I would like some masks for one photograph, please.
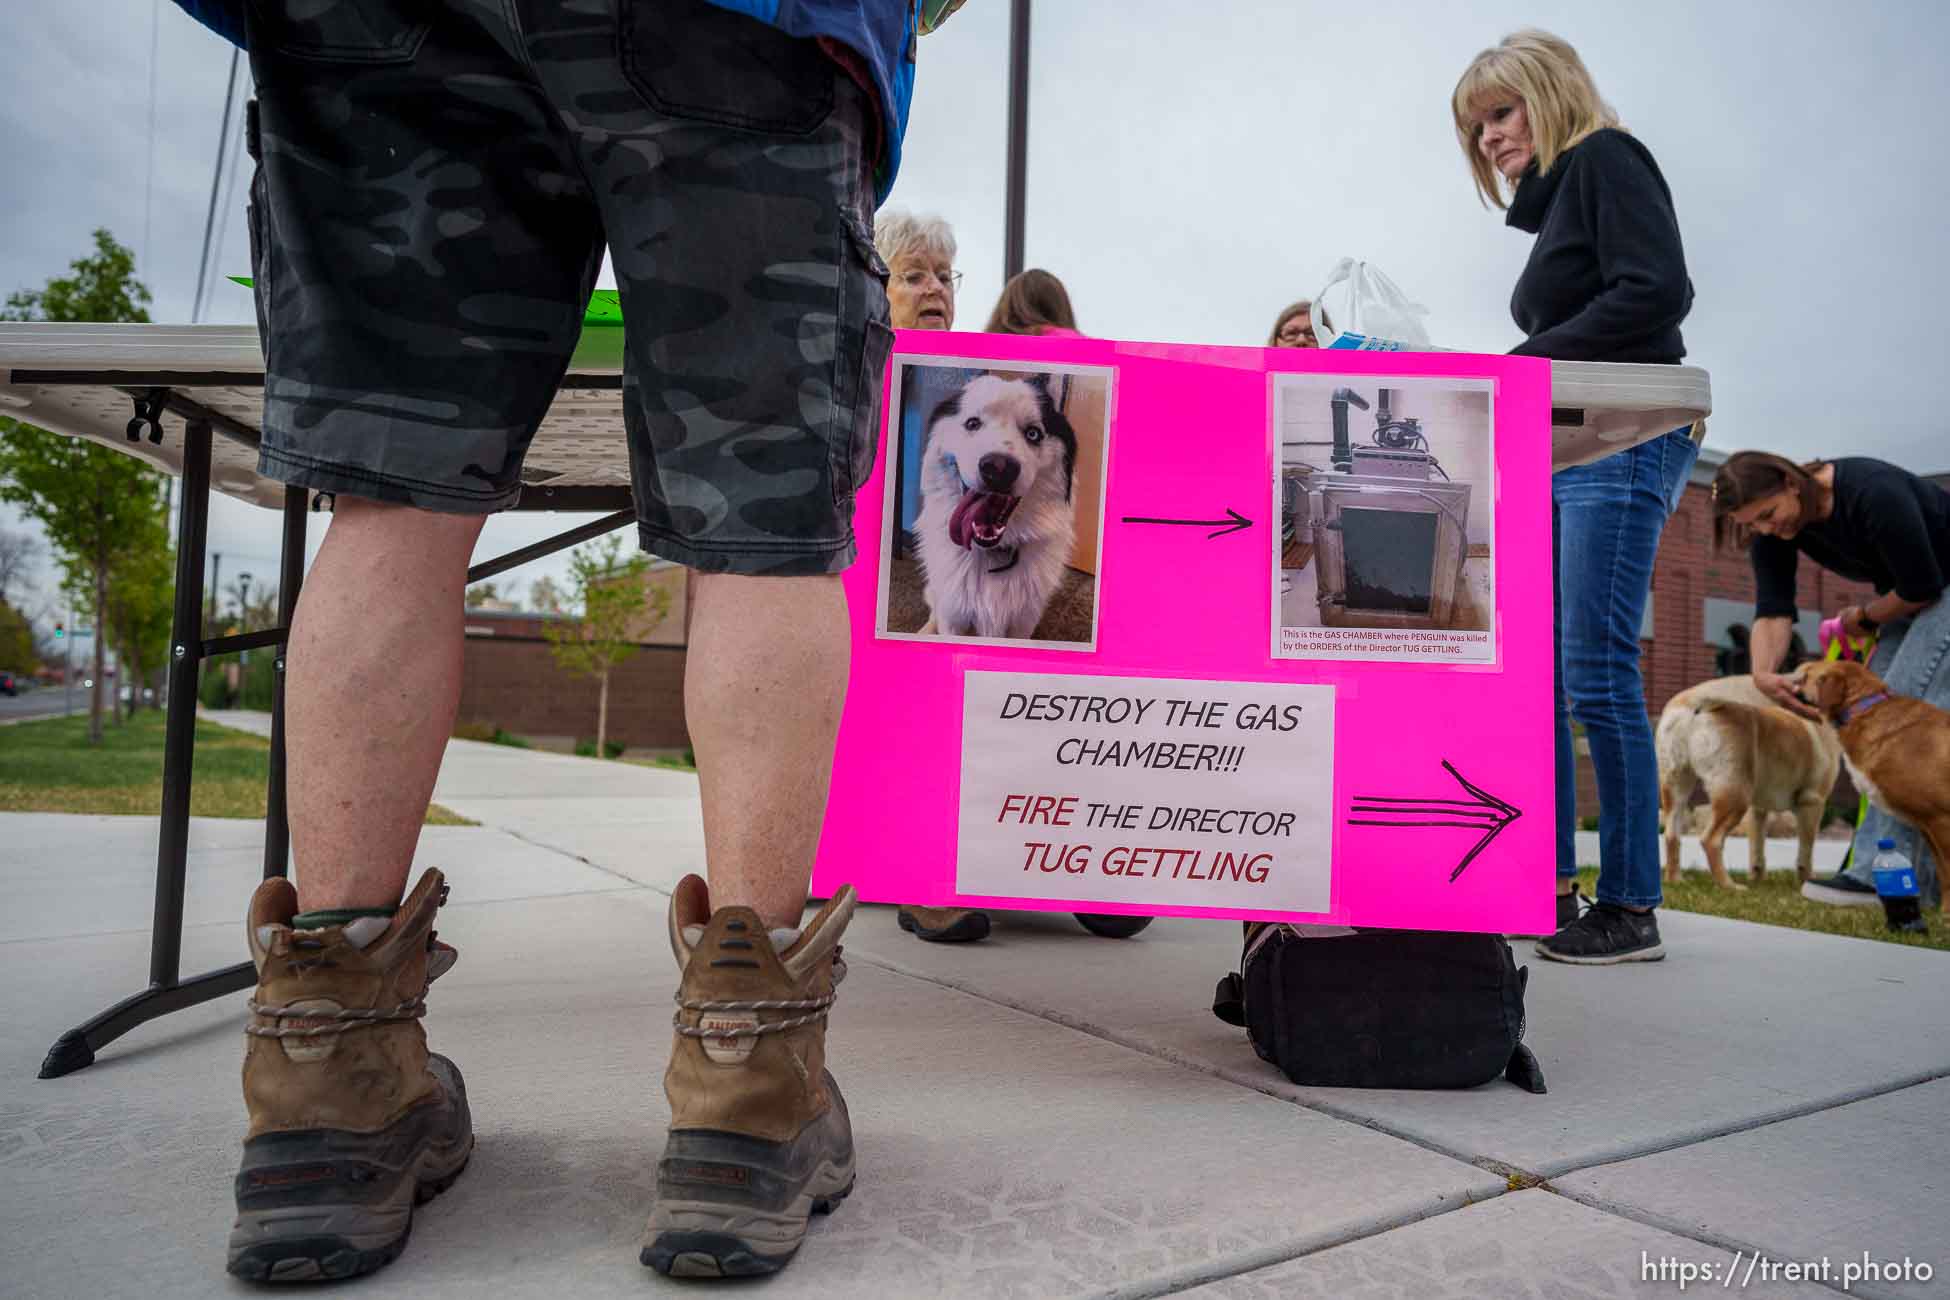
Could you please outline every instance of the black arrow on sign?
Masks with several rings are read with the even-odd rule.
[[[1198,520],[1125,516],[1122,521],[1128,524],[1204,527],[1218,530],[1208,534],[1208,540],[1250,527],[1253,521],[1228,507],[1226,519]]]
[[[1522,815],[1520,810],[1466,780],[1449,761],[1443,759],[1442,766],[1471,798],[1467,800],[1376,796],[1355,796],[1347,825],[1404,828],[1466,828],[1485,832],[1448,875],[1452,884],[1503,829]]]

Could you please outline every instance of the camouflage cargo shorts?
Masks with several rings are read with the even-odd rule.
[[[875,455],[882,374],[891,342],[883,265],[872,246],[874,102],[817,44],[697,0],[251,0],[249,42],[257,96],[251,217],[253,271],[267,364],[261,472],[291,484],[445,512],[488,513],[517,502],[523,458],[568,366],[606,244],[621,293],[626,354],[622,392],[641,541],[646,550],[705,571],[779,575],[837,573],[854,559],[853,498]]]

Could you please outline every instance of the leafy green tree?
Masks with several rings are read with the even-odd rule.
[[[130,712],[141,702],[143,688],[159,677],[167,664],[173,614],[175,556],[164,517],[158,515],[150,537],[138,539],[113,561],[108,593],[106,624],[108,637],[123,668],[122,682],[131,689]],[[163,698],[159,684],[151,706],[159,709]]]
[[[93,688],[90,697],[90,743],[101,741],[108,596],[114,565],[132,539],[152,537],[151,525],[165,512],[159,477],[141,462],[94,443],[62,437],[0,417],[0,499],[14,502],[41,524],[71,584],[83,587],[95,623]],[[150,293],[134,276],[134,255],[103,230],[96,230],[94,254],[71,263],[71,275],[51,279],[44,289],[12,293],[0,318],[15,320],[145,322]]]
[[[668,615],[671,599],[668,591],[646,591],[647,557],[634,551],[625,558],[623,536],[614,533],[602,541],[577,548],[570,556],[572,602],[581,612],[575,622],[550,623],[543,628],[557,665],[574,675],[595,678],[599,683],[599,710],[595,753],[605,754],[609,678],[613,669],[640,651],[642,637]]]
[[[32,628],[26,616],[13,606],[0,599],[0,669],[28,676],[36,671],[40,664]]]
[[[149,291],[134,275],[134,252],[116,242],[106,228],[93,231],[95,254],[72,262],[70,276],[52,278],[42,290],[19,290],[10,295],[0,319],[114,323],[148,321],[147,305],[153,300]]]

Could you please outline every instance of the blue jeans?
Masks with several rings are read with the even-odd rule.
[[[1576,784],[1571,718],[1584,725],[1599,790],[1600,869],[1597,900],[1634,908],[1656,907],[1662,900],[1658,847],[1659,789],[1653,738],[1640,668],[1640,633],[1658,545],[1665,521],[1676,507],[1699,449],[1684,428],[1593,463],[1560,471],[1553,476],[1554,567],[1556,624],[1555,726],[1557,873],[1575,876]]]
[[[1918,698],[1950,710],[1950,598],[1948,594],[1904,621],[1892,622],[1881,629],[1869,666],[1894,693]],[[1940,900],[1940,868],[1922,834],[1910,825],[1871,804],[1854,836],[1847,876],[1864,884],[1873,885],[1871,865],[1880,838],[1890,838],[1916,868],[1919,890],[1925,902],[1935,906]]]

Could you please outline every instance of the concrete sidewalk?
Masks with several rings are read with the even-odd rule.
[[[1832,1261],[1830,1287],[1748,1276],[1744,1295],[1837,1295],[1843,1263],[1904,1258],[1950,1267],[1937,1231],[1950,1139],[1933,1108],[1950,1100],[1950,1031],[1939,1012],[1944,954],[1681,914],[1661,918],[1671,956],[1657,965],[1584,970],[1518,957],[1530,966],[1529,1034],[1552,1091],[1538,1098],[1501,1083],[1457,1094],[1304,1089],[1289,1085],[1208,1009],[1213,984],[1237,957],[1234,925],[1164,919],[1131,941],[1094,939],[1064,915],[1003,915],[988,943],[935,948],[898,932],[891,908],[863,908],[845,940],[851,970],[832,1029],[832,1058],[856,1119],[861,1184],[769,1290],[792,1296],[1609,1296],[1677,1290],[1644,1271],[1666,1258],[1748,1268],[1753,1258]],[[480,1138],[474,1165],[454,1189],[423,1209],[405,1257],[360,1289],[386,1295],[598,1296],[685,1293],[635,1262],[667,1116],[661,1090],[674,974],[663,931],[667,890],[703,862],[695,779],[681,773],[453,741],[435,797],[482,826],[426,830],[420,856],[453,881],[439,929],[463,956],[434,994],[429,1033],[466,1071]],[[0,877],[11,905],[0,913],[0,1293],[28,1296],[244,1294],[221,1273],[242,1107],[237,1095],[242,994],[137,1029],[79,1075],[36,1081],[40,1057],[61,1032],[143,984],[156,832],[153,819],[0,815]],[[260,868],[261,824],[196,821],[183,969],[196,972],[242,959],[241,909]],[[1950,1285],[1855,1282],[1852,1295],[1915,1297]]]

